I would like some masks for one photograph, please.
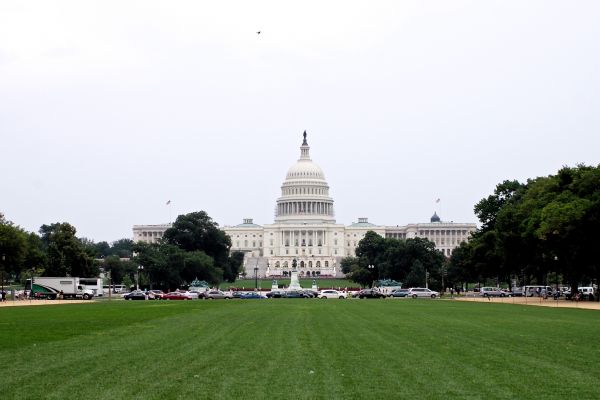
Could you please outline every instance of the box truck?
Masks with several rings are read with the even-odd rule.
[[[68,298],[83,299],[88,300],[93,298],[94,294],[93,290],[88,289],[80,282],[80,278],[76,277],[33,277],[33,285],[31,285],[31,279],[27,279],[25,290],[32,290],[32,297],[36,298],[57,299],[62,293],[62,297],[66,299]]]

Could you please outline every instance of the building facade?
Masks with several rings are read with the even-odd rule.
[[[390,238],[405,239],[420,237],[430,239],[444,255],[449,256],[454,248],[458,247],[461,242],[468,241],[470,235],[476,228],[475,223],[443,223],[435,212],[429,223],[411,224],[404,226],[381,226],[370,223],[367,218],[359,218],[358,222],[347,226],[336,223],[334,215],[334,201],[329,192],[329,187],[322,170],[310,157],[310,150],[305,132],[300,151],[300,158],[289,168],[281,188],[281,195],[276,201],[276,215],[273,224],[257,225],[249,217],[237,226],[225,226],[223,230],[230,236],[232,244],[231,251],[240,251],[245,253],[244,268],[247,276],[276,277],[287,276],[295,266],[301,277],[343,277],[339,264],[343,257],[354,256],[358,244],[368,231],[373,231],[384,237]],[[155,242],[171,224],[162,225],[137,225],[133,227],[134,241]]]

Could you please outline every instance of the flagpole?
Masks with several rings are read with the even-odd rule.
[[[172,220],[171,205],[171,200],[168,200],[166,203],[167,206],[169,210],[169,221],[168,219],[169,224],[172,224]]]

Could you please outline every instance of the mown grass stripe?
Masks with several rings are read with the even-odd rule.
[[[329,300],[278,299],[261,301],[125,302],[0,310],[0,320],[15,328],[14,332],[0,331],[0,364],[10,366],[0,377],[3,398],[65,398],[86,397],[162,399],[167,398],[284,398],[311,399],[383,397],[470,398],[561,398],[576,395],[580,398],[597,398],[596,380],[600,369],[596,361],[600,354],[595,335],[600,322],[595,311],[524,307],[507,304],[463,303],[449,301]]]

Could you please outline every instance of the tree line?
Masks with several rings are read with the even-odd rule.
[[[422,286],[427,282],[434,290],[450,287],[462,288],[475,284],[514,285],[521,286],[532,284],[555,286],[562,284],[570,286],[573,291],[581,284],[597,283],[600,278],[599,258],[595,248],[600,238],[600,167],[579,165],[575,167],[562,167],[557,174],[528,180],[524,183],[507,180],[497,185],[493,194],[479,201],[473,208],[481,225],[469,239],[454,250],[450,258],[445,258],[429,240],[417,238],[404,240],[384,238],[373,232],[368,232],[358,245],[355,257],[347,257],[342,262],[343,271],[354,281],[366,286],[381,278],[395,279],[407,286]]]
[[[86,238],[77,238],[75,227],[65,222],[40,226],[39,233],[27,232],[0,214],[0,269],[4,281],[22,282],[32,276],[62,276],[97,277],[102,271],[115,283],[132,284],[138,276],[143,286],[168,289],[177,288],[197,278],[215,284],[224,281],[234,281],[243,263],[243,253],[229,254],[231,243],[229,238],[204,211],[179,216],[171,228],[166,231],[163,238],[157,244],[135,243],[129,239],[120,239],[109,244],[104,241],[96,243]]]
[[[597,284],[600,274],[599,263],[595,247],[600,237],[600,167],[580,165],[576,167],[563,167],[556,174],[527,180],[524,184],[515,180],[502,182],[496,186],[494,193],[478,202],[473,208],[482,226],[472,236],[468,243],[463,243],[453,252],[448,264],[449,279],[456,282],[476,282],[488,280],[522,286],[528,284],[553,285],[564,284],[570,286],[574,293],[578,285],[587,285],[594,280]]]

